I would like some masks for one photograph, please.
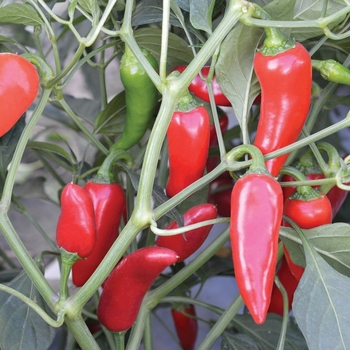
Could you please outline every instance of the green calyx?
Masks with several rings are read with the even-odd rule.
[[[200,105],[193,97],[190,93],[189,90],[186,90],[186,91],[179,100],[178,102],[175,110],[178,111],[185,112],[189,112],[196,108],[200,106]]]
[[[322,174],[322,171],[313,154],[310,148],[305,153],[301,155],[297,162],[293,165],[295,168],[301,172],[306,175],[313,174]]]
[[[293,200],[299,200],[307,202],[321,198],[324,196],[319,190],[315,189],[310,186],[299,186],[301,187],[297,187],[297,191],[292,194],[290,198]]]
[[[263,45],[259,50],[260,53],[265,56],[274,56],[285,51],[289,50],[295,46],[295,42],[286,38],[286,37],[282,35],[280,31],[276,28],[270,27],[265,28],[266,38]],[[251,12],[251,16],[258,19],[267,20],[271,20],[271,16],[262,8],[255,3]]]
[[[326,80],[331,82],[343,84],[350,85],[350,70],[348,69],[340,63],[332,59],[322,61],[320,60],[312,60],[312,67],[320,72],[321,76]]]

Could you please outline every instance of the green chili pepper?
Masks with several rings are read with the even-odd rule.
[[[120,138],[112,147],[112,151],[120,149],[127,150],[137,144],[145,134],[150,120],[153,115],[158,99],[158,92],[156,88],[143,67],[126,44],[124,54],[120,63],[120,77],[125,89],[126,109],[126,120],[123,132]],[[154,57],[146,50],[142,49],[144,55],[154,69],[158,70],[158,63]]]
[[[350,85],[350,70],[348,69],[340,63],[332,59],[322,61],[318,60],[312,60],[312,67],[320,72],[321,76],[326,80],[331,82],[343,84]]]

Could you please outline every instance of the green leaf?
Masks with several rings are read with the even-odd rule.
[[[189,0],[174,0],[175,2],[179,7],[185,11],[189,12],[190,11],[190,7]]]
[[[215,3],[215,0],[190,0],[190,20],[192,24],[196,29],[203,30],[210,34],[212,31],[212,16]]]
[[[317,20],[322,17],[323,9],[324,5],[327,5],[327,10],[325,16],[331,15],[344,8],[345,5],[333,0],[324,1],[304,0],[297,0],[295,7],[294,20],[308,21],[313,20]],[[324,30],[317,28],[306,27],[304,28],[293,28],[292,32],[292,36],[298,41],[303,41],[309,38],[322,35]],[[330,25],[328,29],[333,29],[336,25],[343,21],[346,15],[344,15]]]
[[[167,60],[167,67],[170,72],[175,66],[188,64],[192,60],[193,56],[192,51],[186,42],[181,38],[173,33],[169,33],[168,53]],[[146,49],[151,52],[158,61],[160,57],[161,43],[161,29],[149,28],[141,28],[134,32],[135,39],[141,47]]]
[[[349,317],[350,311],[350,305],[348,301],[348,297],[350,288],[350,279],[339,273],[332,268],[326,263],[309,243],[304,246],[306,258],[306,268],[300,281],[294,296],[293,307],[293,311],[298,324],[302,331],[307,341],[310,350],[347,349],[350,343],[350,331],[349,333],[350,321]]]
[[[282,317],[274,314],[268,314],[266,320],[262,325],[258,325],[255,323],[250,315],[236,315],[233,320],[234,327],[241,333],[246,334],[256,342],[261,350],[275,350],[278,343],[282,322]],[[289,324],[287,328],[287,331],[284,350],[306,350],[308,349],[302,334],[297,328]]]
[[[221,350],[260,350],[260,349],[256,342],[249,336],[245,334],[232,334],[225,332],[222,337]]]
[[[57,330],[51,327],[35,312],[23,302],[14,296],[4,292],[0,292],[0,346],[2,350],[8,350],[12,349],[21,350],[47,350],[52,343]],[[36,288],[25,272],[23,270],[19,275],[8,284],[8,286],[22,293],[34,301],[43,309],[52,316],[51,312],[41,295]]]
[[[243,136],[248,138],[247,121],[250,109],[254,100],[260,91],[260,86],[253,70],[253,63],[254,57],[262,39],[264,33],[261,28],[253,27],[248,27],[242,24],[238,24],[228,35],[222,43],[218,60],[215,69],[218,82],[223,92],[231,102],[236,117],[242,129]],[[285,20],[292,19],[293,15],[295,0],[284,2],[276,0],[266,5],[265,10],[275,19]],[[284,32],[288,37],[288,31]]]
[[[32,6],[25,4],[13,3],[0,8],[0,23],[10,23],[26,25],[39,26],[43,25],[43,22],[36,12]]]
[[[122,133],[124,126],[126,114],[125,91],[123,91],[117,95],[106,105],[105,109],[98,114],[95,120],[94,132],[101,134],[112,135]]]
[[[52,160],[66,169],[71,170],[71,168],[74,163],[71,159],[71,158],[68,152],[58,145],[47,142],[33,141],[29,141],[28,144],[28,148],[34,149],[37,152],[39,152],[44,156]]]
[[[343,275],[350,277],[350,225],[343,223],[335,223],[333,224],[320,226],[316,228],[308,230],[303,230],[310,243],[327,262],[332,267]],[[302,245],[298,235],[292,228],[286,228],[282,227],[280,231],[280,236],[283,242],[287,247],[293,261],[297,264],[305,267],[305,257]]]
[[[81,7],[95,18],[97,19],[100,13],[98,2],[94,0],[78,0],[78,3]]]

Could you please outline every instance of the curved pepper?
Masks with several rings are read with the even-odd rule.
[[[84,187],[85,191],[88,193],[92,200],[96,219],[97,238],[96,243],[91,254],[86,259],[78,261],[72,266],[72,278],[74,285],[79,287],[85,284],[85,283],[96,269],[118,236],[120,221],[124,211],[125,205],[125,195],[121,186],[116,183],[107,184],[103,183],[97,183],[93,181],[88,181]]]
[[[168,248],[175,251],[179,257],[177,262],[180,262],[186,259],[190,256],[203,244],[209,233],[213,225],[208,225],[181,234],[169,236],[157,236],[155,245],[159,247]],[[215,206],[211,204],[205,203],[192,207],[183,215],[184,219],[184,225],[186,226],[208,220],[215,219],[217,216],[217,210]],[[174,229],[179,227],[176,221],[164,227],[164,230]]]
[[[197,104],[191,95],[187,92],[182,98],[179,103],[177,109],[173,114],[167,131],[169,156],[169,177],[166,186],[166,193],[168,197],[172,197],[203,176],[207,160],[210,136],[210,118],[208,112],[204,107]]]
[[[59,248],[62,248],[66,251],[73,254],[75,253],[81,258],[85,258],[91,254],[96,243],[97,236],[96,231],[95,215],[92,201],[89,195],[84,189],[77,185],[69,182],[64,188],[61,194],[61,212],[58,221],[56,231],[56,241]]]
[[[143,299],[153,282],[165,268],[177,262],[177,254],[173,251],[169,249],[157,247],[146,247],[137,250],[123,258],[117,265],[106,280],[100,298],[97,310],[97,315],[100,322],[109,330],[113,332],[122,332],[128,330],[134,323],[138,314]]]
[[[175,327],[181,346],[183,350],[194,350],[197,336],[198,332],[198,325],[196,317],[196,313],[194,305],[190,304],[179,308],[172,308],[171,312]]]
[[[128,150],[139,142],[144,135],[155,110],[158,98],[158,91],[142,66],[126,44],[124,54],[120,63],[120,78],[125,89],[126,111],[126,119],[124,129],[122,134],[118,141],[112,146],[111,151],[120,150]],[[142,51],[148,61],[155,70],[159,68],[156,60],[148,51],[143,49]]]
[[[259,121],[254,145],[258,147],[264,155],[291,144],[297,140],[306,121],[310,105],[312,84],[312,74],[311,59],[309,53],[299,42],[293,47],[274,55],[264,55],[261,51],[257,53],[254,59],[254,68],[262,89],[261,93],[262,97]],[[266,166],[270,173],[274,176],[278,175],[289,154],[286,154],[266,161]]]
[[[0,132],[0,137],[9,131],[13,127],[23,114],[30,106],[35,99],[39,89],[39,76],[35,66],[26,59],[16,54],[8,53],[0,53],[0,79],[1,83],[0,96],[1,115]]]

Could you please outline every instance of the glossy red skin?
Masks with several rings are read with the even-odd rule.
[[[283,257],[280,265],[278,268],[277,275],[281,283],[285,289],[287,293],[288,297],[288,310],[290,311],[292,308],[292,304],[295,290],[297,290],[298,282],[293,275],[289,269],[289,267],[285,257]],[[274,284],[271,297],[271,301],[269,306],[268,313],[274,313],[283,316],[283,298],[282,294],[276,285]]]
[[[169,178],[166,187],[166,193],[168,197],[172,197],[197,180],[202,177],[205,169],[208,154],[210,135],[210,120],[208,112],[202,105],[188,112],[176,111],[174,112],[167,131],[169,155]]]
[[[108,184],[96,183],[92,181],[88,181],[84,187],[85,191],[89,194],[92,200],[95,213],[97,236],[97,240],[92,252],[86,259],[78,261],[72,266],[72,279],[75,286],[81,287],[90,277],[96,269],[118,236],[120,221],[125,209],[125,195],[121,186],[116,183]]]
[[[331,189],[327,194],[327,196],[331,203],[332,209],[332,217],[334,218],[338,212],[345,200],[348,194],[348,191],[340,189],[339,187],[335,186],[331,188]]]
[[[238,180],[233,187],[231,199],[231,211],[230,234],[235,275],[240,293],[256,324],[262,324],[265,320],[271,298],[277,259],[279,230],[282,217],[283,199],[282,189],[277,181],[269,175],[249,173]]]
[[[282,189],[283,191],[284,201],[288,199],[296,190],[296,187],[283,187]],[[323,179],[325,178],[324,174],[306,174],[305,176],[307,180],[312,180]],[[280,180],[283,182],[291,182],[296,181],[292,176],[288,175],[283,175],[282,179]],[[321,186],[312,186],[313,188],[317,189]]]
[[[284,204],[283,214],[294,221],[301,229],[311,229],[323,225],[332,223],[332,209],[331,204],[327,196],[323,195],[322,197],[307,201],[289,198]],[[292,261],[288,252],[286,253],[286,259],[290,269],[295,278],[299,281],[303,274],[304,268],[297,265]],[[289,223],[283,220],[283,226],[290,227]],[[288,250],[284,247],[285,252]]]
[[[15,124],[23,114],[30,106],[35,99],[39,89],[39,77],[36,69],[33,64],[24,58],[16,54],[8,53],[0,53],[0,100],[1,112],[0,137],[9,131]]]
[[[189,231],[184,233],[185,237],[181,234],[170,236],[157,236],[155,245],[159,247],[168,248],[175,251],[179,257],[177,262],[180,262],[186,259],[194,253],[204,242],[208,236],[213,225],[208,225],[203,227]],[[184,221],[184,226],[195,224],[200,222],[217,218],[217,209],[213,204],[205,203],[192,207],[183,215]],[[177,222],[173,222],[164,228],[166,230],[174,229],[179,227]]]
[[[191,315],[195,317],[196,315],[195,308],[193,304],[186,306],[183,310],[172,309],[171,312],[175,327],[181,346],[183,350],[194,350],[198,332],[198,326],[197,319],[189,317],[185,314]]]
[[[211,171],[218,165],[220,158],[216,156],[211,156],[213,157],[208,157],[206,164],[207,173]],[[214,124],[210,124],[210,136],[209,147],[216,146],[218,145],[218,140],[216,132],[215,125]],[[227,131],[229,120],[227,116],[228,115],[224,115],[220,117],[219,122],[221,133],[223,134]]]
[[[255,55],[254,62],[254,68],[261,86],[261,91],[262,98],[260,110],[260,118],[254,143],[262,152],[264,155],[288,145],[296,141],[300,134],[307,117],[310,105],[312,82],[312,72],[311,59],[309,53],[300,43],[296,43],[295,47],[274,56],[264,56],[259,52]],[[274,176],[278,175],[288,156],[288,154],[266,161],[266,166],[270,173]]]
[[[190,92],[191,92],[199,98],[206,102],[210,102],[210,100],[206,82],[202,80],[198,73],[191,83],[188,88]],[[223,93],[217,81],[215,75],[212,81],[212,86],[215,104],[219,106],[231,106],[231,103]],[[209,66],[204,66],[201,70],[203,76],[205,79],[208,75],[210,68]],[[186,66],[178,66],[173,69],[181,73],[188,67]]]
[[[64,188],[61,194],[61,212],[58,221],[56,231],[56,241],[59,248],[64,248],[67,252],[76,253],[81,258],[85,258],[91,254],[96,243],[97,238],[94,207],[92,201],[88,193],[81,187],[73,183],[69,183]]]
[[[136,319],[143,299],[145,295],[158,275],[167,267],[177,262],[177,254],[173,251],[167,248],[153,247],[148,247],[138,249],[121,260],[113,270],[105,282],[103,290],[101,294],[97,310],[97,315],[100,322],[109,330],[113,332],[122,332],[127,330],[132,326]]]

